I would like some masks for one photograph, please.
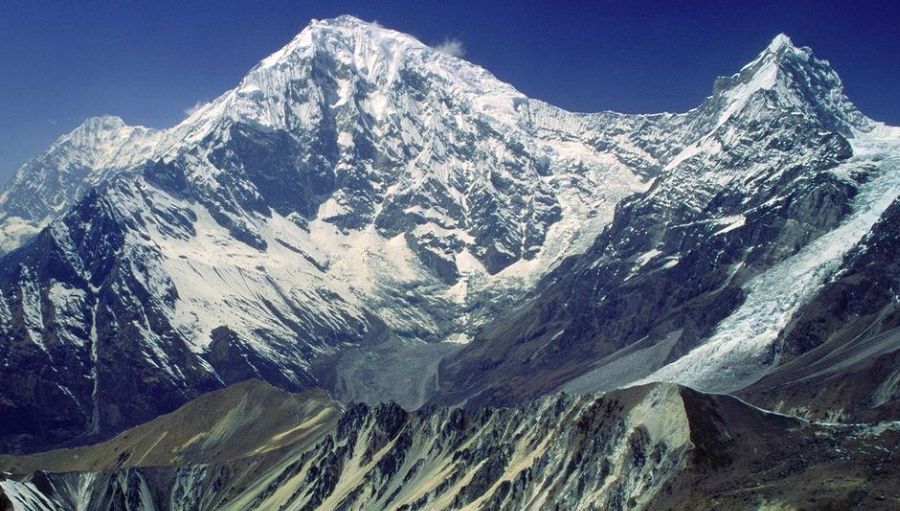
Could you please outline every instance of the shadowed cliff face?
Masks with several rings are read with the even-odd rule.
[[[325,394],[288,395],[253,382],[239,385],[199,398],[172,414],[127,431],[112,441],[75,450],[0,459],[5,471],[27,472],[0,480],[0,494],[21,509],[131,508],[154,509],[485,509],[508,510],[560,508],[640,509],[748,509],[826,505],[888,509],[897,504],[897,463],[889,450],[900,434],[895,428],[838,427],[818,425],[764,412],[726,396],[711,396],[666,383],[643,386],[602,395],[550,396],[511,408],[429,408],[410,413],[393,404],[351,406],[338,418]],[[247,403],[247,409],[279,410],[242,422],[246,415],[224,404]],[[183,440],[210,421],[214,424],[200,440]],[[177,419],[187,429],[181,433],[165,426]],[[162,431],[171,436],[147,442]],[[40,464],[47,470],[30,472]]]

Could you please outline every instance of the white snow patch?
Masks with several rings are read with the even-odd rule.
[[[59,331],[70,342],[77,346],[83,346],[84,340],[77,335],[72,334],[72,330],[80,328],[83,317],[83,309],[85,302],[86,294],[84,290],[70,287],[62,283],[54,281],[48,291],[48,298],[54,310],[54,322],[63,328]]]
[[[677,265],[680,259],[679,257],[675,256],[667,258],[666,257],[666,261],[661,267],[661,269],[669,269]]]
[[[746,219],[745,215],[735,215],[731,216],[725,217],[719,220],[719,224],[725,224],[724,226],[714,233],[714,236],[722,235],[745,225]]]
[[[458,332],[448,335],[444,342],[463,345],[468,344],[472,341],[471,336],[465,333]]]
[[[736,113],[740,111],[746,104],[751,96],[756,92],[760,90],[773,88],[776,84],[779,70],[778,65],[774,62],[769,62],[758,70],[748,82],[740,84],[727,91],[726,96],[728,103],[728,107],[723,110],[718,120],[716,128],[722,125]]]
[[[655,249],[651,249],[637,257],[635,260],[637,267],[642,267],[650,261],[662,253],[662,251]]]

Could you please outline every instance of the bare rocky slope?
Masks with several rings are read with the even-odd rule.
[[[112,441],[75,450],[0,460],[7,473],[0,482],[0,502],[17,510],[80,509],[432,509],[757,509],[848,508],[893,509],[900,503],[895,452],[900,430],[892,427],[828,426],[765,412],[728,396],[711,396],[671,384],[652,384],[600,395],[555,395],[509,408],[426,408],[411,413],[394,404],[352,405],[337,419],[319,420],[333,405],[319,393],[291,396],[259,383],[248,383],[200,397],[169,416],[125,432]],[[196,421],[218,425],[209,432],[244,436],[238,458],[222,456],[169,439],[150,446],[130,438],[166,437],[173,419],[191,429]],[[282,413],[258,418],[249,429],[233,418],[240,410],[221,406],[223,401],[257,403],[261,395],[266,405],[286,401],[306,412],[290,420]],[[305,432],[291,438],[258,434],[275,424],[286,433]],[[172,459],[169,445],[188,450]],[[220,411],[221,416],[211,419],[206,410]],[[133,462],[143,451],[148,462]],[[216,442],[210,434],[199,443]],[[285,438],[277,448],[271,440]]]

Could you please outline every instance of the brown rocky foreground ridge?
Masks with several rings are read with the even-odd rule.
[[[730,396],[704,394],[672,384],[652,384],[596,395],[555,395],[508,408],[425,408],[411,413],[394,404],[352,405],[345,411],[324,392],[287,393],[251,380],[199,397],[172,413],[126,431],[111,440],[94,445],[22,456],[2,456],[2,509],[218,509],[576,509],[895,509],[900,503],[896,452],[900,431],[895,423],[856,426],[816,423],[763,411]]]

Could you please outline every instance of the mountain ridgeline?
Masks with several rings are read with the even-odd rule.
[[[46,470],[36,481],[0,483],[8,499],[55,509],[84,498],[94,507],[124,507],[99,498],[134,499],[161,508],[190,492],[200,508],[235,507],[540,509],[555,505],[608,508],[668,508],[655,499],[666,493],[692,501],[719,492],[721,506],[746,505],[738,491],[763,469],[765,434],[777,435],[783,453],[803,444],[818,454],[803,467],[790,466],[752,505],[793,502],[821,490],[820,479],[863,461],[852,457],[845,466],[824,457],[821,437],[852,450],[889,444],[896,430],[843,429],[807,421],[874,423],[898,419],[898,196],[900,192],[900,130],[871,120],[853,106],[830,64],[781,34],[744,68],[715,82],[710,96],[694,110],[672,114],[572,113],[529,98],[481,68],[381,26],[346,16],[312,23],[281,49],[260,62],[233,88],[166,130],[133,127],[114,117],[92,118],[21,168],[0,196],[0,418],[0,452],[18,454],[90,444],[92,465],[66,465],[68,456],[8,461],[23,473]],[[171,458],[148,449],[165,469],[129,463],[145,445],[121,440],[124,431],[151,431],[170,411],[256,379],[291,393],[324,387],[339,403],[362,402],[332,414],[297,445],[293,432],[274,448],[220,448],[230,456]],[[847,485],[824,497],[851,504],[868,498]],[[649,411],[681,417],[669,426],[641,422]],[[169,451],[194,453],[192,439],[176,437]],[[740,400],[707,393],[730,394],[794,418],[766,413]],[[115,449],[130,453],[121,463],[101,461]],[[708,477],[718,466],[734,468],[726,478]],[[739,459],[745,449],[760,449],[758,458]],[[92,496],[73,497],[74,488],[92,488]],[[236,469],[235,456],[258,468]],[[300,405],[284,404],[282,420]]]

